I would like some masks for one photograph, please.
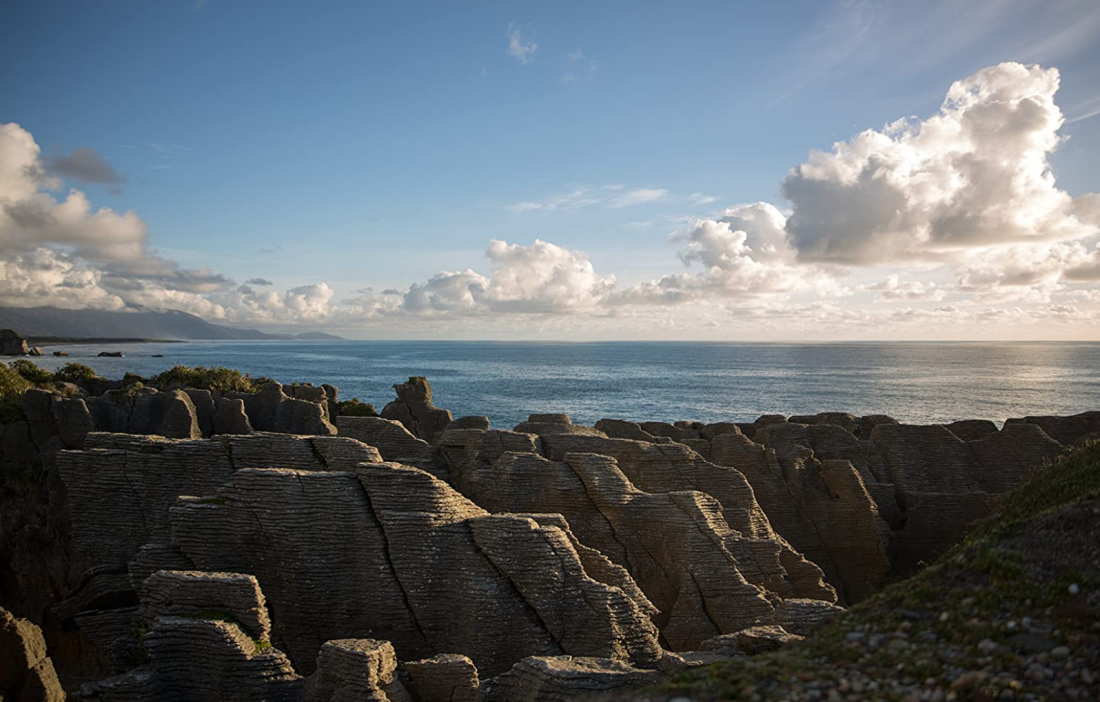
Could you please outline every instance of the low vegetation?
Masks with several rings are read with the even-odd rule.
[[[24,418],[22,406],[22,397],[26,390],[33,387],[33,383],[29,381],[20,373],[9,365],[0,363],[0,423],[7,423],[19,421]]]
[[[149,379],[146,384],[159,388],[180,387],[203,389],[220,392],[236,392],[249,393],[256,392],[265,385],[275,381],[265,377],[254,378],[237,370],[219,366],[213,367],[176,365],[171,369]]]
[[[98,377],[95,371],[87,365],[74,362],[70,362],[58,369],[53,375],[53,380],[60,382],[67,382],[82,386]]]
[[[339,414],[342,416],[352,416],[375,417],[379,416],[377,411],[372,404],[363,403],[357,398],[354,397],[350,400],[338,402]]]

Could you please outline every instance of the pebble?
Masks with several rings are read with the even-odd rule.
[[[977,646],[978,651],[986,655],[991,654],[997,651],[999,647],[996,643],[989,639],[983,639]]]
[[[1054,648],[1050,652],[1051,656],[1055,658],[1062,659],[1068,658],[1070,654],[1070,649],[1065,646],[1059,646]]]
[[[1073,583],[1068,586],[1068,590],[1071,595],[1078,595],[1080,592],[1080,587],[1077,583]]]

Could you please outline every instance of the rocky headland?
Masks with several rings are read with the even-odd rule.
[[[0,368],[0,700],[228,700],[552,701],[585,695],[768,699],[981,699],[992,686],[1021,698],[1067,669],[1064,699],[1097,699],[1100,675],[1078,673],[1096,664],[1100,580],[1080,554],[1097,554],[1096,496],[1086,488],[1100,470],[1092,441],[1100,437],[1100,413],[914,426],[886,417],[827,413],[720,423],[601,420],[591,427],[575,425],[565,414],[538,414],[508,430],[437,408],[427,379],[409,378],[380,412],[357,400],[341,401],[334,386],[287,385],[222,369],[174,369],[154,378],[103,379],[76,363],[49,374],[25,360]],[[1073,450],[1079,490],[1065,490],[1066,515],[1020,511],[1020,490],[1034,495]],[[1031,677],[1006,662],[1016,643],[990,632],[1009,624],[1052,644]],[[1004,569],[990,553],[1037,550],[1036,540],[1079,557],[1036,561],[1050,598],[1018,586],[1034,558],[1013,555]],[[966,663],[943,629],[972,626],[983,654],[993,664]],[[998,581],[959,574],[974,562],[989,563]],[[1014,589],[1012,605],[981,595],[1006,582]],[[1057,623],[1063,606],[1077,606],[1073,626]],[[859,669],[832,676],[839,657]],[[889,676],[913,680],[896,691],[885,684]],[[1025,600],[1034,611],[1022,625]]]

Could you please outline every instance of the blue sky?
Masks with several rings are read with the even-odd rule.
[[[477,3],[191,2],[9,0],[0,11],[0,123],[16,123],[32,135],[45,160],[87,146],[99,153],[126,182],[63,182],[57,193],[79,186],[95,206],[135,212],[146,225],[149,250],[187,269],[210,269],[235,282],[265,277],[279,290],[324,282],[342,298],[361,288],[401,290],[445,270],[492,271],[484,252],[491,238],[528,246],[538,239],[584,253],[596,270],[625,286],[677,273],[683,268],[669,234],[739,204],[766,201],[789,213],[781,187],[790,169],[806,161],[807,154],[910,115],[924,120],[938,111],[950,85],[984,68],[1011,61],[1058,68],[1061,82],[1055,99],[1067,121],[1058,132],[1065,140],[1048,156],[1060,189],[1074,198],[1100,190],[1096,153],[1100,144],[1100,112],[1100,3],[1082,2]]]

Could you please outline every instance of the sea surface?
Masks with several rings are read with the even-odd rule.
[[[495,427],[510,428],[531,413],[566,412],[578,423],[591,424],[603,417],[644,420],[750,421],[765,413],[796,414],[843,410],[855,414],[887,414],[907,423],[935,423],[967,418],[1003,419],[1031,414],[1067,414],[1100,409],[1100,343],[876,343],[764,344],[686,342],[616,342],[594,343],[371,341],[233,341],[45,347],[46,354],[63,347],[72,357],[35,359],[50,369],[70,361],[84,362],[105,377],[121,377],[126,371],[148,376],[177,365],[221,365],[284,382],[330,383],[340,388],[340,399],[357,397],[380,408],[395,396],[391,386],[413,375],[425,375],[433,385],[435,405],[451,410],[455,416],[487,415]],[[101,350],[122,350],[125,358],[97,358]]]

